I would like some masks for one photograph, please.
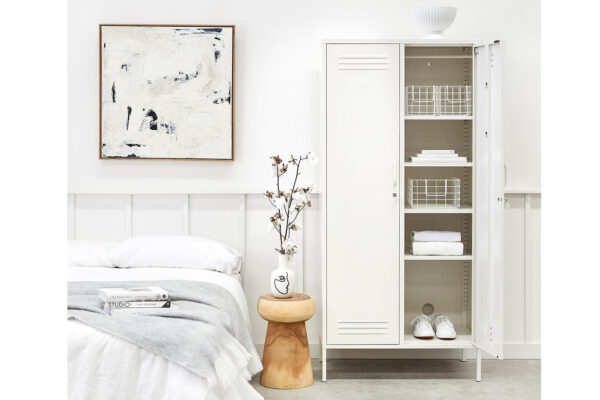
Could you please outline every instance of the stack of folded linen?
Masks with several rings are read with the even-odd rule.
[[[464,247],[461,241],[461,232],[445,231],[414,231],[412,237],[412,245],[413,255],[418,255],[425,256],[429,255],[450,256],[454,256],[463,255]]]
[[[422,150],[421,152],[411,157],[411,162],[438,163],[442,162],[455,163],[463,163],[467,162],[466,157],[461,157],[452,150]]]

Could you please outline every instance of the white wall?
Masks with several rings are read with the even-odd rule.
[[[245,246],[246,262],[244,276],[256,343],[263,343],[266,324],[254,311],[257,297],[268,290],[267,277],[276,262],[269,237],[264,228],[269,205],[257,193],[265,189],[269,181],[268,155],[318,149],[318,96],[321,56],[320,41],[325,38],[411,38],[420,36],[420,28],[412,21],[411,7],[424,2],[413,0],[307,0],[300,2],[277,0],[69,0],[69,188],[71,205],[70,220],[71,237],[86,239],[121,239],[133,234],[165,231],[221,235],[221,240]],[[236,24],[235,162],[120,160],[98,160],[98,23]],[[506,47],[506,88],[505,155],[507,167],[507,189],[537,192],[540,186],[540,158],[539,1],[459,0],[442,3],[459,7],[457,19],[447,33],[449,37],[503,39]],[[505,336],[506,357],[539,357],[540,195],[514,194],[506,196],[512,207],[506,211]],[[306,214],[303,253],[304,291],[319,296],[319,259],[318,198],[314,207]],[[371,352],[366,356],[413,356],[438,357],[453,353]],[[307,324],[310,344],[319,343],[320,317],[319,313]],[[212,230],[215,215],[223,216],[235,230],[234,234]],[[194,193],[213,193],[209,196],[187,196]],[[147,194],[130,197],[129,193]]]
[[[411,7],[424,2],[415,0],[306,0],[300,2],[273,0],[69,0],[69,192],[84,193],[256,193],[263,190],[268,176],[268,154],[302,151],[309,148],[317,149],[318,121],[318,79],[321,60],[320,41],[325,38],[417,38],[421,31],[411,17]],[[163,161],[137,160],[98,160],[98,23],[236,24],[235,162]],[[540,42],[539,1],[497,0],[450,0],[441,3],[459,7],[455,23],[447,32],[448,37],[465,38],[502,39],[506,45],[506,138],[507,188],[537,190],[540,186],[540,78]]]

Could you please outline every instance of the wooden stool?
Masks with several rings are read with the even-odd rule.
[[[284,299],[275,298],[272,294],[261,295],[258,301],[258,311],[262,318],[268,321],[263,357],[263,369],[260,379],[261,385],[272,388],[285,389],[301,388],[313,385],[313,374],[306,330],[305,321],[312,317],[316,309],[316,303],[313,297],[305,294],[296,293],[292,297]]]

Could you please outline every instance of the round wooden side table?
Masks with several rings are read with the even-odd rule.
[[[295,293],[292,297],[285,299],[276,298],[271,294],[261,295],[258,301],[258,311],[262,318],[268,321],[263,357],[263,369],[260,379],[261,385],[272,388],[285,389],[301,388],[313,385],[313,374],[306,330],[305,321],[312,317],[316,309],[316,303],[313,297],[305,294]]]

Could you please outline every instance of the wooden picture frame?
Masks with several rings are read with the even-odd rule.
[[[127,24],[99,24],[99,159],[106,159],[225,161],[235,161],[235,25]],[[138,75],[124,83],[130,98],[137,99],[135,115],[129,104],[124,112],[124,103],[117,106],[115,80],[110,86],[110,74],[102,69],[107,64],[111,65],[113,77],[121,77],[137,67],[123,62],[120,70],[115,72],[115,59],[107,61],[107,42],[120,34],[128,44],[122,46],[112,45],[109,41],[109,48],[118,47],[114,54],[126,54],[128,59],[149,58],[149,63],[138,68]],[[201,58],[190,60],[186,58],[178,60],[189,65],[193,64],[198,68],[193,72],[179,70],[177,76],[170,75],[166,72],[159,77],[155,73],[157,88],[148,89],[145,85],[148,69],[156,68],[158,72],[164,63],[173,72],[173,59],[169,57],[157,57],[154,53],[176,52],[200,57],[198,50],[190,52],[189,46],[195,46],[204,51]],[[187,130],[177,132],[177,124],[162,120],[153,109],[143,106],[152,100],[142,94],[149,91],[161,93],[161,100],[167,109],[172,104],[184,105],[182,119]],[[218,66],[221,75],[217,74],[218,82],[202,86],[203,93],[198,96],[199,104],[189,104],[177,97],[194,90],[180,88],[195,80],[204,82],[208,79],[214,78],[216,67],[207,60],[208,49],[213,49],[214,64],[225,63],[225,67]],[[144,46],[150,55],[145,55],[142,51],[128,52],[122,49],[132,43],[139,43],[139,37],[144,40],[147,33],[149,43]],[[164,90],[172,90],[175,101],[169,102],[163,94]],[[137,121],[137,133],[129,135],[130,125]],[[115,128],[115,120],[125,124],[126,129],[121,127]],[[152,46],[165,43],[166,47],[148,50]],[[132,136],[143,138],[142,142],[130,140]],[[207,126],[211,131],[195,129],[199,126]],[[211,125],[215,119],[222,124],[215,127]],[[225,134],[220,134],[225,126],[231,130]],[[147,79],[148,87],[152,86],[154,79]],[[175,40],[179,47],[168,46]],[[132,88],[141,88],[139,95]],[[222,123],[228,119],[230,127]],[[204,110],[215,110],[214,115]],[[207,148],[202,147],[202,140],[207,144]],[[224,84],[228,84],[229,90],[225,91]],[[179,110],[170,109],[171,115]],[[167,32],[172,32],[174,38],[168,36]],[[177,146],[168,148],[174,141]],[[218,106],[228,106],[225,111]],[[213,73],[209,77],[206,69]],[[130,121],[132,114],[137,118]],[[224,48],[229,52],[220,53]],[[108,104],[111,110],[104,109]],[[164,156],[155,155],[165,152]],[[115,114],[118,118],[110,119]],[[148,31],[141,28],[153,29]]]

